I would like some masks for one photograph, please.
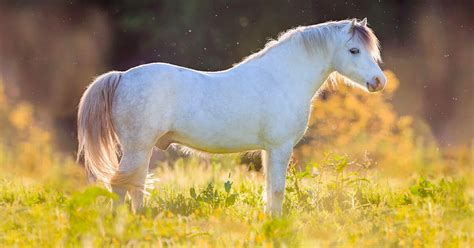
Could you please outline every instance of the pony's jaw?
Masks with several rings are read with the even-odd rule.
[[[337,71],[358,85],[362,88],[369,92],[378,92],[384,89],[386,84],[387,80],[380,67],[375,63],[368,63],[358,64],[347,63],[346,65],[347,67]]]

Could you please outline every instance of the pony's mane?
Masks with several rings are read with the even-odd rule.
[[[340,21],[331,21],[319,24],[307,26],[300,26],[281,33],[277,39],[271,40],[265,45],[263,49],[243,59],[239,64],[264,56],[269,51],[273,48],[287,42],[301,42],[308,52],[320,51],[324,53],[328,52],[329,46],[336,38],[342,28],[351,23],[352,20],[344,20]],[[375,60],[379,62],[381,61],[380,48],[379,42],[372,29],[367,26],[362,25],[357,22],[352,29],[352,38],[356,39],[364,45]]]

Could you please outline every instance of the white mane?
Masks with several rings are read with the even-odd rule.
[[[351,20],[343,20],[341,21],[331,21],[319,24],[307,26],[300,26],[281,33],[280,34],[277,39],[270,40],[260,51],[250,55],[242,60],[239,64],[250,61],[263,56],[273,48],[287,42],[298,42],[303,44],[308,52],[314,53],[315,52],[322,52],[323,54],[327,52],[329,48],[329,44],[333,43],[337,38],[341,29],[346,25],[350,24]],[[380,62],[381,60],[379,41],[372,31],[372,29],[366,26],[356,23],[352,30],[352,37],[358,40],[367,48],[369,52],[376,61]]]

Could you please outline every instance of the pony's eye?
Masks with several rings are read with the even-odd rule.
[[[359,53],[359,49],[355,48],[352,48],[349,50],[351,54],[358,54]]]

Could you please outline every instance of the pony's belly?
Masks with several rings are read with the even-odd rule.
[[[214,137],[210,137],[203,135],[190,135],[176,134],[173,138],[173,143],[177,143],[200,151],[211,153],[229,153],[246,152],[244,151],[263,149],[255,137],[242,136],[240,137],[232,137],[226,136],[226,137],[215,135]]]

